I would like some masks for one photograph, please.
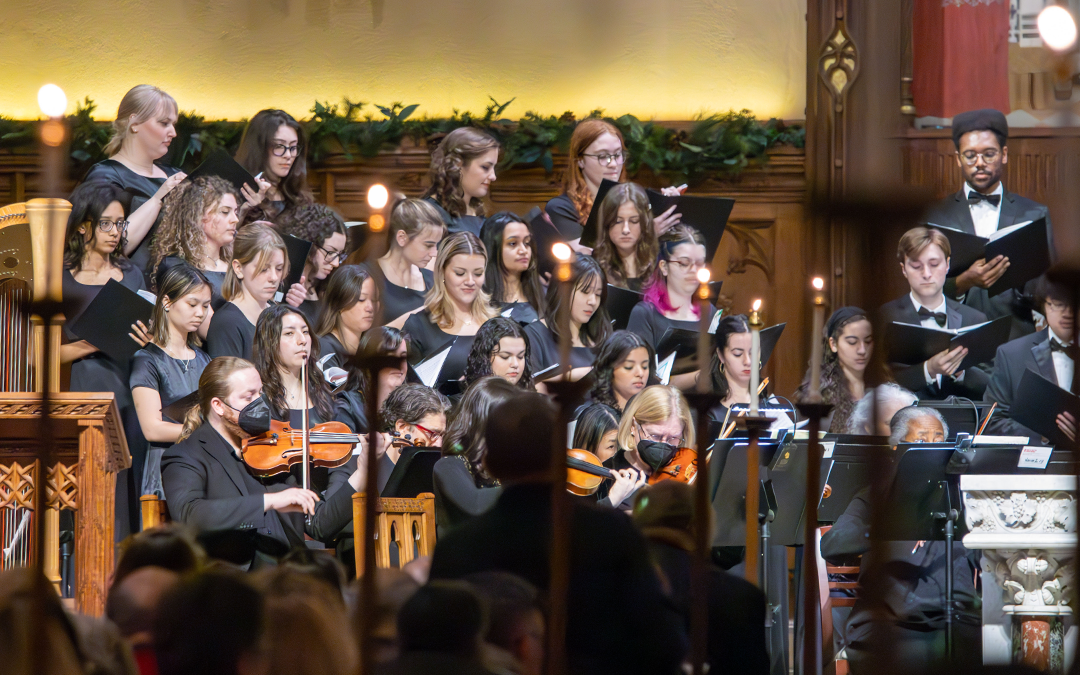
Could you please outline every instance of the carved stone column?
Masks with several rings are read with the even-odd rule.
[[[1049,673],[1062,674],[1065,669],[1066,624],[1071,622],[1070,589],[1075,568],[1076,530],[1076,476],[1040,475],[994,476],[965,475],[960,478],[968,533],[962,540],[966,548],[983,550],[984,607],[997,607],[997,601],[990,593],[1000,593],[1011,662],[1029,665]],[[984,612],[984,663],[1000,662],[1001,632],[995,633],[995,621]]]

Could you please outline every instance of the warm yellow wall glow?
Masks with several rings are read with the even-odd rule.
[[[687,119],[700,112],[750,108],[760,117],[804,118],[805,99],[805,0],[190,0],[1,0],[0,43],[3,47],[3,74],[0,78],[0,114],[23,119],[38,118],[36,91],[49,81],[62,86],[72,101],[88,95],[98,103],[98,118],[111,119],[124,92],[136,83],[154,83],[172,94],[183,108],[214,118],[242,119],[265,107],[280,107],[305,118],[315,98],[337,102],[343,95],[366,102],[420,104],[419,115],[448,115],[454,108],[481,112],[489,95],[500,101],[519,97],[506,114],[515,118],[530,110],[556,115],[568,110],[580,115],[600,106],[613,114],[632,113],[642,118]]]

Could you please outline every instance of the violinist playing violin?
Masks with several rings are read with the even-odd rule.
[[[363,445],[359,449],[361,462],[343,486],[324,502],[314,491],[298,487],[295,478],[285,471],[269,478],[258,478],[243,461],[244,440],[254,436],[269,423],[269,409],[262,395],[263,381],[252,363],[237,357],[218,357],[207,366],[199,379],[199,404],[189,412],[179,442],[166,451],[162,459],[162,480],[171,519],[193,526],[202,533],[239,533],[239,538],[229,538],[231,544],[241,543],[226,559],[253,568],[267,565],[292,548],[304,546],[305,533],[320,542],[329,540],[352,519],[351,495],[365,483]]]
[[[618,451],[602,464],[613,471],[635,470],[639,476],[634,490],[619,502],[628,508],[632,500],[627,500],[647,481],[652,484],[670,472],[673,479],[689,482],[696,465],[696,454],[685,450],[680,454],[680,449],[693,448],[695,444],[695,430],[688,403],[677,388],[665,385],[652,385],[644,389],[629,401],[621,417],[617,437]],[[609,498],[609,483],[604,483],[596,493],[599,499]],[[688,460],[681,458],[689,454]]]

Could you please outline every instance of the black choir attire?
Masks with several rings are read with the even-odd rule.
[[[473,336],[455,336],[442,330],[431,318],[430,310],[425,309],[411,315],[404,324],[402,331],[409,335],[408,347],[410,363],[415,364],[432,355],[441,347],[456,337],[466,337],[472,340]]]
[[[411,311],[423,306],[427,291],[431,289],[434,284],[434,275],[432,271],[425,268],[420,268],[420,272],[423,279],[424,286],[423,290],[409,289],[390,283],[383,275],[379,264],[370,266],[376,284],[379,288],[379,298],[382,309],[383,324],[389,323]]]
[[[211,307],[215,312],[226,302],[222,296],[221,292],[226,273],[227,272],[211,271],[200,269],[199,270],[207,279],[210,284],[212,293],[211,302]],[[161,270],[170,268],[177,265],[185,262],[183,259],[175,256],[166,256],[161,262],[154,273],[155,279]]]
[[[985,393],[985,401],[999,404],[988,426],[990,433],[1004,435],[1029,436],[1032,443],[1037,443],[1042,435],[1010,419],[1009,410],[1018,392],[1020,382],[1026,370],[1032,370],[1064,389],[1070,390],[1075,366],[1075,347],[1060,339],[1048,328],[1011,341],[999,347],[995,359],[995,368]]]
[[[856,601],[847,623],[848,660],[853,674],[873,672],[866,664],[872,658],[870,641],[875,616],[889,616],[890,625],[876,627],[887,629],[896,653],[913,672],[921,672],[944,656],[945,622],[946,551],[944,541],[927,541],[920,546],[914,541],[881,542],[884,560],[878,562],[883,578],[868,580],[870,544],[869,524],[871,519],[869,488],[864,488],[854,498],[846,510],[821,540],[821,555],[832,564],[850,564],[861,554],[860,583],[863,588],[878,583],[882,607],[876,608],[862,595]],[[958,664],[979,665],[982,661],[981,636],[981,602],[973,577],[979,568],[977,551],[969,551],[958,541],[954,541],[953,549],[954,651]]]
[[[990,199],[973,196],[979,194],[966,183],[961,190],[948,196],[930,208],[925,219],[930,223],[989,238],[997,230],[1045,217],[1052,260],[1054,248],[1051,223],[1047,207],[1032,200],[1007,191],[1000,182]],[[958,297],[954,279],[948,279],[944,289],[946,295],[982,312],[991,320],[1005,316],[1013,316],[1011,339],[1034,332],[1034,324],[1029,312],[1021,304],[1022,293],[1016,290],[1010,290],[991,298],[986,289],[974,287],[962,297]],[[959,273],[965,270],[955,270]]]
[[[548,327],[539,320],[524,326],[524,332],[527,336],[530,352],[530,368],[533,375],[559,363],[560,353],[558,342]],[[595,355],[592,348],[572,346],[570,358],[572,368],[592,366],[595,361]]]
[[[138,490],[141,485],[146,456],[146,444],[134,405],[129,381],[131,370],[131,363],[118,363],[99,350],[71,363],[69,392],[110,392],[114,394],[132,459],[132,467],[118,475],[116,495],[116,535],[118,541],[139,529],[140,517]],[[70,330],[104,286],[83,284],[76,281],[70,269],[65,269],[62,278],[62,306],[65,319],[63,339],[68,343],[80,340]],[[123,275],[120,284],[133,291],[146,290],[145,279],[142,271],[129,261],[123,261],[119,265]],[[101,317],[106,322],[110,317]]]
[[[640,302],[632,308],[628,323],[627,330],[637,334],[650,344],[655,351],[669,328],[681,329],[696,332],[700,330],[700,321],[696,320],[685,321],[681,320],[673,320],[666,317],[652,304],[648,302]],[[710,304],[709,309],[709,318],[710,324],[716,311]],[[664,354],[657,357],[663,358]]]
[[[580,215],[575,205],[568,195],[564,193],[546,202],[545,210],[554,226],[565,239],[570,240],[580,239],[583,231],[583,227],[580,221]]]
[[[914,393],[921,400],[939,400],[951,395],[981,400],[989,379],[987,371],[977,366],[966,368],[961,381],[945,375],[930,381],[925,363],[913,365],[891,364],[892,374],[896,383]],[[956,329],[985,322],[988,318],[981,311],[946,297],[943,305],[937,308],[919,307],[914,295],[910,293],[882,306],[878,312],[883,326],[895,321],[911,324]]]
[[[120,162],[112,159],[105,159],[91,167],[82,182],[105,181],[117,186],[122,190],[129,201],[127,205],[127,213],[131,214],[152,198],[165,182],[165,178],[153,178],[139,175]],[[148,269],[150,261],[150,245],[164,212],[164,208],[159,213],[153,225],[129,258],[141,273],[153,272]],[[157,164],[158,168],[162,169],[167,177],[179,172],[178,168]]]
[[[343,368],[353,356],[333,333],[328,333],[318,337],[320,348],[320,358],[316,365],[324,372],[330,367]]]
[[[298,486],[294,478],[288,473],[260,480],[254,476],[226,440],[208,423],[204,423],[187,439],[171,447],[162,457],[162,474],[168,509],[172,519],[192,526],[202,533],[236,531],[250,536],[252,543],[242,562],[257,566],[268,563],[291,548],[303,547],[306,534],[319,541],[329,540],[352,519],[352,486],[346,482],[331,497],[316,503],[316,514],[307,520],[303,513],[284,513],[263,510],[263,495]]]
[[[131,390],[142,387],[158,391],[163,409],[197,390],[201,374],[210,361],[210,357],[201,349],[193,347],[194,355],[190,360],[175,359],[156,344],[150,343],[136,353],[132,363],[132,370],[129,381]],[[161,484],[160,459],[165,450],[171,447],[172,443],[149,442],[146,465],[143,473],[140,494],[165,497]],[[170,419],[163,412],[163,420],[181,424],[183,420]]]
[[[570,568],[567,638],[568,671],[573,674],[663,675],[678,672],[689,645],[680,615],[663,594],[654,568],[648,557],[645,539],[624,514],[571,500],[569,552]],[[521,576],[543,592],[548,591],[551,512],[549,484],[513,484],[505,487],[492,509],[465,522],[439,537],[432,561],[430,579],[458,579],[473,573],[499,569]]]
[[[256,329],[255,324],[251,323],[239,307],[231,302],[225,302],[213,315],[208,329],[205,343],[207,352],[212,359],[220,356],[238,356],[251,362]]]
[[[524,325],[539,321],[540,317],[539,312],[529,302],[503,302],[499,304],[499,311],[501,315],[507,316],[518,323]]]
[[[453,216],[433,197],[428,197],[424,199],[437,209],[447,227],[447,236],[465,231],[470,232],[479,237],[484,218],[477,216],[464,215],[458,216]]]
[[[457,526],[489,510],[495,503],[502,491],[497,481],[484,479],[474,475],[466,460],[459,455],[448,455],[435,462],[433,473],[437,531],[440,537]]]

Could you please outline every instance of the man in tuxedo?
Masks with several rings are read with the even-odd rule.
[[[999,347],[995,360],[995,368],[985,393],[985,401],[999,404],[988,426],[992,433],[1003,435],[1028,436],[1034,442],[1043,436],[1011,419],[1009,409],[1018,392],[1021,380],[1026,370],[1032,370],[1064,389],[1071,390],[1077,350],[1073,340],[1073,294],[1067,286],[1049,281],[1045,275],[1037,280],[1035,287],[1036,307],[1046,316],[1048,328],[1016,339]],[[1076,419],[1068,411],[1057,415],[1057,426],[1070,439],[1075,440]]]
[[[957,151],[956,160],[965,182],[961,189],[931,207],[926,218],[928,223],[988,238],[997,230],[1040,218],[1046,218],[1048,241],[1053,252],[1052,230],[1047,206],[1005,190],[1001,177],[1008,160],[1008,124],[1004,115],[996,110],[986,109],[960,113],[953,118],[952,135]],[[1008,256],[999,256],[991,260],[979,259],[945,286],[946,295],[982,312],[991,319],[1007,316],[1013,316],[1012,338],[1035,331],[1029,310],[1018,291],[1011,290],[991,298],[986,291],[1005,273],[1010,263]]]
[[[674,605],[665,597],[642,535],[624,513],[574,499],[570,507],[569,555],[570,561],[566,635],[567,672],[597,675],[673,675],[679,672],[688,647],[684,624]],[[503,484],[503,491],[491,509],[460,524],[439,538],[432,560],[430,579],[461,579],[480,572],[499,570],[518,575],[544,592],[548,592],[551,542],[551,451],[556,418],[552,405],[540,394],[522,393],[492,409],[485,433],[486,447],[485,468]]]
[[[244,463],[241,452],[242,443],[250,434],[241,427],[242,411],[258,400],[262,391],[262,382],[258,372],[250,362],[236,357],[220,357],[209,364],[200,379],[200,415],[204,421],[189,436],[166,451],[161,460],[162,482],[171,519],[193,526],[198,530],[209,553],[238,564],[257,567],[269,563],[292,548],[305,546],[305,533],[317,540],[326,541],[336,535],[352,518],[352,495],[364,482],[366,462],[362,461],[347,483],[324,503],[315,492],[296,486],[296,481],[288,473],[266,479],[255,478]]]
[[[910,294],[885,304],[879,311],[882,323],[900,322],[934,328],[956,329],[985,322],[987,317],[978,310],[946,297],[943,288],[948,271],[951,249],[948,238],[935,228],[917,227],[908,231],[900,238],[897,253],[902,272],[909,284]],[[898,384],[925,400],[939,400],[951,395],[981,400],[989,378],[986,372],[976,366],[960,372],[958,367],[969,352],[965,347],[957,347],[938,354],[923,363],[914,365],[892,364],[893,377]]]

